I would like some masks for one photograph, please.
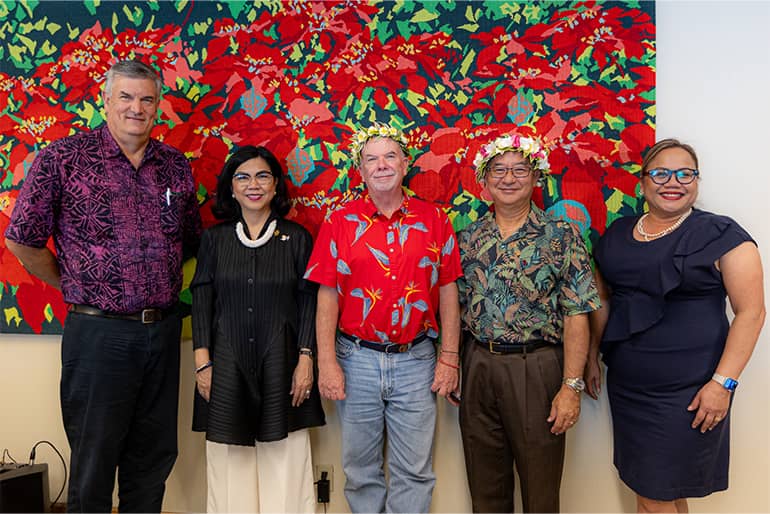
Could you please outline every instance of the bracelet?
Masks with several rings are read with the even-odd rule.
[[[456,351],[452,351],[441,349],[441,353],[445,353],[457,355],[460,353]]]
[[[438,360],[439,363],[444,364],[444,365],[454,369],[458,370],[461,368],[457,365],[455,365],[447,362],[440,358]]]
[[[195,373],[197,374],[213,366],[213,363],[210,359],[209,361],[199,367],[195,369]]]
[[[307,356],[312,358],[313,354],[312,350],[309,348],[300,348],[299,350],[299,354],[302,355],[307,355]]]

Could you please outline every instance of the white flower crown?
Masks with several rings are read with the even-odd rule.
[[[480,148],[473,161],[473,165],[476,170],[476,175],[477,181],[481,182],[484,178],[489,162],[495,157],[503,154],[507,152],[519,152],[531,163],[534,168],[544,174],[550,173],[550,166],[548,160],[548,154],[538,141],[533,138],[520,136],[515,134],[501,136]]]
[[[352,158],[356,167],[359,167],[361,162],[361,153],[366,143],[371,139],[377,137],[388,138],[398,143],[405,155],[409,156],[408,147],[408,140],[402,131],[388,124],[376,122],[367,128],[362,128],[353,135],[351,139],[350,149]]]

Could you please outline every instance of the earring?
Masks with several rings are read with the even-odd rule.
[[[235,194],[233,193],[231,193],[231,197],[234,198],[235,198]]]

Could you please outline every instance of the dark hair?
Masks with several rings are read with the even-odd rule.
[[[261,158],[266,161],[272,174],[276,179],[276,192],[270,204],[271,211],[279,217],[284,217],[290,211],[290,204],[287,185],[282,166],[278,160],[269,150],[261,146],[257,147],[249,145],[238,149],[226,161],[221,172],[218,177],[215,204],[212,208],[212,212],[217,219],[223,220],[234,221],[241,218],[241,210],[240,206],[233,196],[232,183],[232,178],[237,168],[245,162],[255,158]]]
[[[696,169],[699,167],[696,153],[692,146],[681,142],[679,140],[672,138],[668,138],[659,141],[649,148],[643,157],[642,168],[641,170],[643,174],[648,168],[652,160],[663,151],[674,148],[678,148],[687,152],[694,161]]]
[[[154,81],[158,99],[160,98],[162,83],[160,76],[153,68],[141,61],[137,60],[123,60],[115,63],[106,73],[104,87],[104,94],[109,95],[111,92],[112,84],[116,75],[137,79],[146,79]]]

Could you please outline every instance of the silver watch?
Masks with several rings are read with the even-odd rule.
[[[562,383],[566,385],[572,389],[578,394],[582,393],[585,389],[585,383],[583,379],[579,377],[571,377],[562,379]]]

